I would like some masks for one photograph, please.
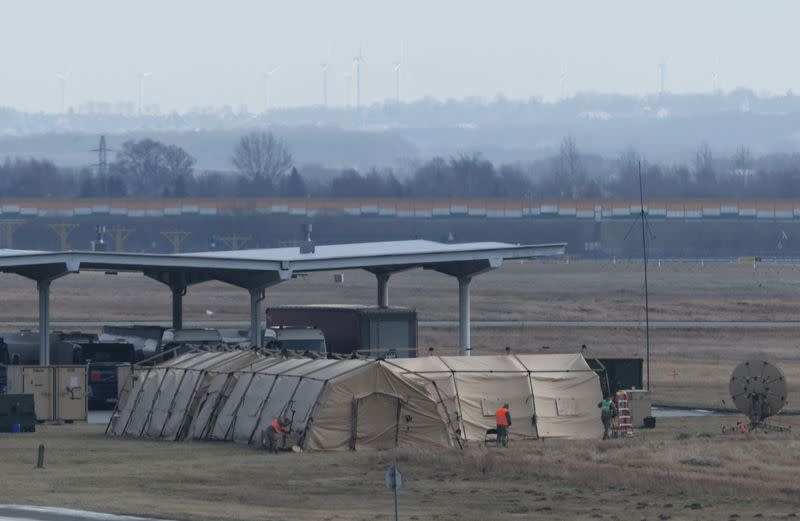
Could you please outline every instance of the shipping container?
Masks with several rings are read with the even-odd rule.
[[[587,362],[600,378],[602,390],[605,395],[613,395],[620,390],[643,389],[643,358],[586,358]]]
[[[88,414],[88,388],[87,367],[82,365],[42,366],[27,366],[13,365],[8,367],[8,394],[33,394],[36,417],[38,421],[86,421]]]

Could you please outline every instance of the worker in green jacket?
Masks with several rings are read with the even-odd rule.
[[[609,395],[605,395],[602,401],[597,405],[601,410],[601,419],[603,424],[604,430],[602,439],[605,440],[609,439],[609,430],[611,427],[612,420],[616,413],[616,408],[613,401]]]

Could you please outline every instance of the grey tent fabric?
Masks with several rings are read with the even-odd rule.
[[[291,441],[306,449],[321,450],[380,449],[406,445],[463,446],[483,440],[486,429],[494,427],[496,409],[508,402],[515,420],[511,430],[514,440],[554,437],[585,438],[597,436],[600,428],[596,406],[600,399],[599,379],[580,355],[542,355],[451,357],[432,357],[388,360],[339,360],[265,357],[252,351],[192,352],[155,367],[134,370],[120,397],[119,407],[112,418],[106,433],[169,440],[222,440],[240,443],[257,443],[274,418],[282,416],[288,419]]]

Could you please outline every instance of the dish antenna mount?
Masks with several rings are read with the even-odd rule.
[[[750,422],[748,426],[749,430],[761,429],[770,430],[785,430],[785,428],[769,424],[765,421],[771,416],[778,414],[787,402],[787,386],[783,373],[778,367],[763,360],[749,360],[736,367],[731,377],[729,388],[731,396],[737,409],[747,416]]]

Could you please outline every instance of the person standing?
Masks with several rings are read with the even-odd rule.
[[[508,447],[508,429],[512,423],[508,404],[506,403],[496,411],[496,425],[498,445],[504,447]]]
[[[601,410],[601,419],[603,424],[604,430],[602,439],[605,440],[609,439],[609,430],[611,427],[612,420],[615,415],[616,409],[613,401],[609,395],[605,395],[602,401],[597,405]]]

